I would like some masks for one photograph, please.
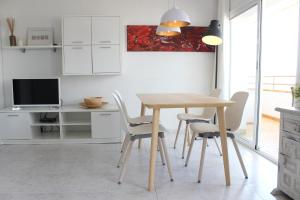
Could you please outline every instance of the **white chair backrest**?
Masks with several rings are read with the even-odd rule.
[[[202,117],[206,119],[212,119],[214,116],[216,112],[216,108],[204,108],[203,110]],[[213,97],[217,97],[217,99],[220,95],[221,91],[220,89],[214,89],[213,91],[212,89],[210,96]]]
[[[129,118],[129,117],[127,109],[125,102],[122,97],[122,96],[118,90],[115,90],[114,93],[118,98],[122,106],[124,112],[127,117],[128,120]]]
[[[123,109],[120,101],[118,97],[115,93],[112,93],[112,95],[114,99],[115,100],[118,107],[120,111],[122,124],[122,127],[125,132],[128,133],[129,128],[128,127],[128,123],[129,125],[127,118],[127,117]]]
[[[248,92],[244,92],[240,91],[241,92],[237,92],[231,97],[231,101],[234,101],[235,103],[228,107],[225,112],[226,122],[226,128],[233,132],[237,131],[241,123],[245,106],[249,95]]]

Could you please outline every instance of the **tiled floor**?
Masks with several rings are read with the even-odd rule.
[[[141,150],[134,148],[126,176],[122,185],[117,184],[119,169],[115,167],[119,156],[120,144],[84,144],[44,145],[0,145],[0,200],[90,200],[107,199],[111,200],[118,199],[138,200],[151,199],[194,200],[270,200],[275,199],[269,194],[276,185],[276,176],[277,170],[276,166],[258,155],[240,146],[249,175],[249,179],[245,180],[231,143],[229,141],[232,184],[229,188],[225,186],[222,162],[221,158],[218,154],[213,141],[210,141],[207,151],[202,183],[198,184],[196,180],[199,162],[200,148],[201,141],[197,141],[188,168],[184,167],[184,162],[181,158],[181,143],[176,150],[171,148],[175,134],[167,134],[170,157],[172,162],[175,181],[170,183],[166,167],[162,165],[158,156],[155,191],[150,193],[146,190],[149,154],[149,141],[145,141]]]

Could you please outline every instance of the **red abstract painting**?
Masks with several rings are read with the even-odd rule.
[[[192,26],[181,28],[181,34],[178,36],[168,37],[160,36],[156,35],[156,30],[157,26],[143,25],[127,25],[127,51],[165,51],[188,52],[214,52],[214,47],[207,45],[202,42],[202,38],[203,34],[207,31],[207,27],[194,27]]]

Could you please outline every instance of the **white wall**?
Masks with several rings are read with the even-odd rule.
[[[122,76],[74,76],[62,77],[61,85],[62,89],[62,98],[66,104],[75,103],[79,103],[84,96],[106,96],[108,100],[112,100],[110,95],[113,90],[118,89],[123,93],[128,104],[130,114],[135,115],[139,114],[140,107],[140,103],[135,94],[149,92],[193,92],[208,93],[211,88],[211,81],[214,58],[214,53],[203,53],[137,52],[126,52],[126,32],[125,27],[129,24],[158,24],[161,16],[168,6],[168,1],[154,0],[52,0],[0,0],[0,9],[1,17],[15,16],[16,20],[16,36],[25,40],[27,27],[42,27],[53,26],[55,29],[55,40],[61,42],[61,16],[66,15],[94,15],[117,15],[121,16],[121,22]],[[5,88],[5,102],[6,106],[11,105],[11,79],[15,77],[28,77],[61,76],[61,51],[54,53],[49,50],[35,51],[28,51],[24,54],[19,51],[11,50],[4,50],[3,55],[3,68]],[[190,16],[193,25],[207,26],[210,20],[217,17],[217,0],[208,1],[204,0],[177,0],[177,5],[186,11]],[[169,128],[176,128],[177,125],[176,114],[178,110],[169,111],[162,111],[162,121]],[[5,24],[2,36],[7,44],[7,29]]]

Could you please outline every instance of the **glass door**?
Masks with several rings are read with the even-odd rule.
[[[272,158],[276,160],[278,159],[279,144],[279,113],[275,111],[275,107],[290,107],[292,103],[291,87],[296,83],[296,77],[298,42],[298,32],[299,0],[264,0],[262,6],[263,6],[262,21],[262,48],[261,61],[261,85],[259,126],[258,139],[258,149],[264,153],[268,154]]]
[[[258,91],[257,85],[258,78],[257,63],[258,25],[258,7],[257,5],[253,7],[235,17],[230,20],[231,30],[231,56],[230,85],[230,95],[231,95],[238,91],[249,91],[249,97],[245,109],[244,114],[240,128],[238,132],[239,139],[243,140],[245,142],[254,147],[256,139],[257,123],[256,125],[257,111],[257,97]]]
[[[238,135],[239,139],[260,151],[269,158],[276,160],[278,159],[279,141],[279,113],[275,111],[275,107],[290,107],[292,103],[291,87],[296,83],[296,77],[298,50],[299,7],[299,0],[264,0],[238,15],[231,18],[231,47],[230,94],[243,90],[249,92],[249,96],[242,122]]]

